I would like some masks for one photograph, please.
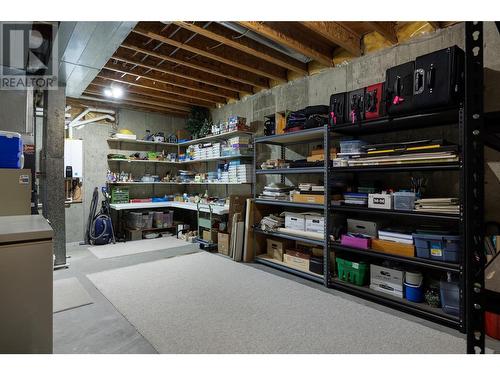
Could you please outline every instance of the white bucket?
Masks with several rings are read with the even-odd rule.
[[[420,286],[421,285],[423,281],[423,277],[422,273],[418,272],[408,272],[408,270],[405,274],[405,279],[406,283],[412,285],[416,286]]]

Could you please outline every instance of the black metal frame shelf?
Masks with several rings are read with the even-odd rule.
[[[442,312],[439,308],[435,308],[425,304],[426,303],[417,303],[376,291],[371,289],[367,286],[359,286],[342,281],[336,278],[331,281],[331,286],[334,288],[383,305],[388,306],[407,313],[427,319],[452,328],[459,329],[463,326],[463,322],[457,317]]]
[[[324,205],[320,204],[314,204],[302,203],[286,201],[275,200],[271,200],[259,198],[256,198],[255,201],[256,204],[261,204],[274,205],[286,207],[291,207],[309,209],[318,209],[322,210],[324,209]]]
[[[259,228],[254,228],[254,232],[258,234],[270,236],[280,238],[291,240],[300,241],[302,242],[320,246],[324,246],[324,240],[315,239],[302,236],[298,236],[285,233],[269,231],[265,231]]]
[[[380,252],[370,249],[360,249],[342,245],[338,242],[332,244],[332,248],[337,251],[359,255],[365,257],[392,261],[400,263],[404,263],[409,265],[441,271],[448,271],[457,273],[462,271],[462,267],[460,264],[448,263],[415,257],[408,257],[389,254]]]
[[[434,220],[453,221],[458,221],[462,220],[462,216],[457,214],[449,214],[428,212],[416,211],[408,211],[388,209],[369,208],[364,206],[360,207],[351,205],[332,205],[331,211],[334,213],[339,212],[356,213],[365,214],[382,215],[391,216],[408,217],[426,219]]]
[[[395,117],[386,117],[374,120],[367,120],[352,124],[344,124],[333,127],[332,131],[340,134],[351,135],[357,135],[390,132],[397,130],[411,129],[452,124],[458,124],[458,113],[459,109],[456,106],[451,108],[437,109],[424,113],[413,114]]]
[[[456,162],[448,163],[442,162],[444,163],[432,163],[410,164],[379,165],[362,166],[342,167],[332,167],[331,170],[334,173],[342,173],[365,172],[399,172],[422,171],[461,170],[462,166],[460,163]]]
[[[324,167],[310,167],[308,168],[291,168],[269,169],[258,169],[254,172],[257,174],[265,174],[263,175],[270,174],[297,174],[310,173],[308,174],[317,173],[324,173]]]
[[[324,130],[321,126],[320,128],[307,129],[305,130],[276,135],[268,136],[257,137],[254,139],[254,143],[260,143],[280,145],[291,145],[307,141],[314,140],[323,141]]]
[[[323,276],[319,275],[314,275],[314,274],[302,271],[295,268],[289,267],[284,264],[279,263],[256,256],[255,262],[263,264],[279,270],[299,276],[306,279],[320,283],[324,282]]]

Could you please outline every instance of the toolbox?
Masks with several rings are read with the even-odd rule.
[[[330,104],[329,109],[330,113],[329,114],[330,124],[331,128],[346,122],[346,93],[344,92],[342,93],[332,94],[330,97]]]
[[[338,278],[343,281],[348,282],[360,286],[367,284],[370,265],[366,263],[362,262],[355,262],[336,257],[337,270]]]
[[[347,94],[346,104],[346,108],[347,122],[350,123],[355,123],[365,119],[365,108],[364,104],[365,88],[352,91]]]
[[[448,47],[416,58],[415,64],[414,83],[414,103],[416,109],[423,109],[435,107],[442,107],[449,106],[456,103],[462,92],[464,83],[464,65],[465,55],[463,50],[456,46]]]
[[[409,113],[414,110],[413,91],[413,79],[415,67],[414,61],[412,61],[387,69],[386,74],[387,112],[392,115]]]
[[[365,91],[364,108],[365,116],[366,120],[375,119],[386,115],[386,100],[385,83],[379,83],[372,85],[368,86]]]

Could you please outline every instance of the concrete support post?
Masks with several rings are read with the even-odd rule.
[[[65,122],[65,87],[60,87],[56,90],[46,90],[44,93],[44,111],[43,142],[41,162],[42,162],[42,188],[43,216],[48,219],[54,231],[54,253],[56,258],[55,265],[58,266],[66,264],[65,204],[64,175],[64,138],[65,132],[64,128]]]

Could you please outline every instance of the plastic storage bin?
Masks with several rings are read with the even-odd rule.
[[[338,273],[338,278],[343,281],[344,281],[360,286],[367,284],[369,276],[369,264],[362,262],[354,262],[337,257],[336,261]]]
[[[127,188],[112,188],[111,193],[111,204],[129,203],[129,189]]]
[[[143,224],[142,213],[138,212],[129,212],[127,215],[127,227],[131,229],[141,229],[143,228]]]
[[[419,303],[424,301],[424,294],[422,282],[420,285],[414,285],[407,282],[404,282],[404,288],[405,296],[408,301],[416,302]]]
[[[455,316],[459,315],[460,306],[459,301],[459,282],[453,281],[449,273],[446,281],[440,281],[440,293],[442,309],[444,312]]]
[[[23,144],[21,136],[19,133],[3,131],[0,131],[0,168],[22,169],[24,165]]]
[[[416,253],[417,257],[448,262],[459,262],[461,255],[460,240],[460,236],[423,233],[413,233],[413,237],[416,249]]]
[[[361,146],[368,144],[364,141],[360,140],[346,140],[344,141],[340,141],[340,152],[343,154],[357,154],[361,153]]]
[[[397,192],[393,193],[393,206],[395,210],[412,211],[414,210],[415,206],[415,204],[416,196],[414,192]]]

